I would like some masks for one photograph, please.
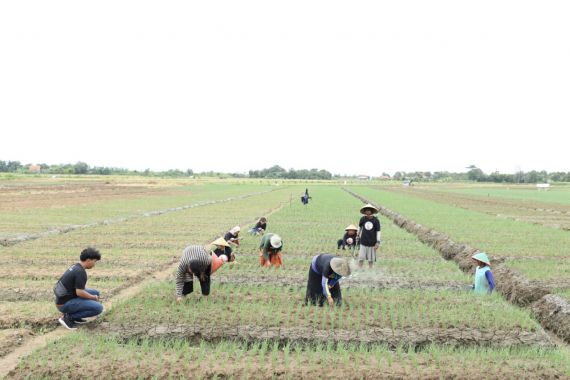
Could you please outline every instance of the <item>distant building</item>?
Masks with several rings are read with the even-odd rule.
[[[365,181],[364,180],[368,181],[371,180],[371,177],[367,175],[359,175],[358,174],[357,179],[361,180]]]
[[[28,168],[29,171],[33,173],[41,173],[41,167],[38,165],[30,165]]]
[[[548,190],[550,188],[550,184],[548,183],[540,183],[536,184],[537,189],[540,190]]]

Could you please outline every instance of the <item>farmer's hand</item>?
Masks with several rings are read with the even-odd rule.
[[[379,247],[380,243],[378,242],[374,245],[374,249],[377,250]]]
[[[266,267],[270,267],[271,264],[270,261],[266,261],[263,266]]]
[[[182,301],[182,297],[177,297],[176,300],[177,305],[178,304]]]
[[[334,301],[332,297],[329,297],[328,299],[328,303],[331,308],[335,307],[334,306]]]
[[[93,296],[96,298],[92,299],[98,302],[100,301],[100,299],[99,295],[95,295]]]

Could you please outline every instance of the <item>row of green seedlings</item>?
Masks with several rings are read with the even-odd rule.
[[[446,374],[462,373],[465,377],[469,374],[482,373],[492,377],[507,369],[542,377],[541,373],[562,376],[570,376],[570,363],[567,352],[530,347],[522,348],[453,348],[435,345],[428,345],[418,352],[413,348],[398,347],[393,350],[383,345],[334,343],[330,342],[312,345],[300,345],[282,344],[265,340],[251,343],[226,341],[210,344],[202,341],[196,346],[183,339],[148,340],[123,340],[109,337],[75,334],[66,339],[68,344],[51,344],[45,349],[37,351],[19,363],[15,378],[37,377],[42,375],[66,373],[72,377],[79,371],[90,371],[89,365],[105,369],[105,375],[121,374],[126,364],[143,374],[152,371],[157,377],[191,373],[195,376],[212,376],[212,369],[221,376],[237,376],[246,377],[265,372],[306,373],[313,375],[322,374],[324,369],[342,368],[353,373],[366,373],[370,371],[391,370],[409,375],[420,375],[423,371],[433,369],[445,379]],[[84,357],[90,357],[91,361],[85,362]]]
[[[527,311],[518,309],[496,296],[474,298],[472,295],[446,291],[437,292],[407,291],[378,291],[363,289],[346,289],[343,293],[343,306],[334,309],[304,306],[304,289],[296,287],[267,286],[257,287],[222,285],[207,299],[194,295],[180,305],[173,305],[172,284],[164,284],[152,288],[142,296],[126,302],[119,313],[113,313],[109,318],[112,322],[121,323],[126,322],[153,325],[163,323],[183,324],[194,326],[209,326],[211,320],[223,320],[229,326],[300,327],[306,327],[316,330],[341,329],[350,331],[375,327],[390,328],[394,330],[410,328],[470,328],[494,331],[510,331],[514,329],[525,331],[536,331],[541,328],[529,315]],[[490,311],[485,318],[472,318],[482,309]]]

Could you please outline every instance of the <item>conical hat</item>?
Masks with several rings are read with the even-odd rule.
[[[490,260],[485,252],[481,252],[472,256],[472,258],[487,264],[490,265]]]
[[[333,271],[341,276],[346,277],[350,275],[351,271],[349,264],[346,259],[336,257],[331,260],[330,264]]]
[[[356,225],[351,224],[345,228],[345,231],[352,230],[353,230],[357,231],[358,229],[358,227],[354,226]]]
[[[369,203],[360,208],[360,213],[364,214],[364,211],[367,209],[371,209],[373,214],[374,214],[378,213],[378,209],[374,206],[371,204]]]
[[[212,245],[228,247],[230,246],[223,237],[219,237],[210,244]]]

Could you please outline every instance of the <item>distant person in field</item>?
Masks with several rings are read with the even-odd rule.
[[[240,242],[239,234],[241,230],[239,226],[236,226],[231,229],[224,235],[224,239],[231,245],[235,246],[239,246]],[[231,254],[233,248],[229,247],[224,248],[228,254]]]
[[[358,228],[352,224],[345,228],[345,233],[342,239],[337,240],[337,249],[343,248],[341,249],[345,250],[346,248],[350,249],[354,249],[356,245],[356,240]]]
[[[263,267],[271,267],[269,266],[281,267],[283,264],[282,253],[283,243],[281,237],[276,234],[272,233],[266,233],[262,238],[260,242],[259,249],[259,253],[260,265]]]
[[[267,220],[265,217],[261,217],[257,222],[254,227],[252,227],[249,231],[251,235],[263,235],[265,232],[267,228]]]
[[[306,205],[310,202],[308,201],[312,198],[309,196],[309,192],[307,187],[302,197],[301,195],[301,200],[304,205]]]
[[[350,275],[351,271],[349,264],[347,260],[331,254],[320,254],[313,257],[309,270],[308,280],[305,301],[305,306],[309,303],[313,305],[324,306],[325,299],[331,308],[335,305],[340,306],[342,303],[342,295],[339,281],[342,277],[346,277]]]
[[[103,307],[99,300],[100,293],[97,290],[86,288],[87,278],[86,270],[94,267],[101,258],[100,252],[96,249],[90,247],[83,250],[80,255],[80,262],[73,265],[62,275],[54,287],[55,301],[56,307],[64,315],[58,320],[61,325],[70,330],[75,330],[78,324],[82,324],[87,322],[84,318],[94,317],[102,313]]]
[[[229,256],[225,253],[219,255],[214,252],[224,251],[229,245],[224,238],[220,237],[206,247],[199,245],[190,245],[184,249],[176,274],[175,280],[176,290],[176,299],[177,303],[181,302],[183,297],[193,292],[193,283],[194,277],[197,277],[200,283],[202,295],[207,297],[210,293],[210,276],[214,273],[225,263],[235,261],[235,257],[232,253]]]
[[[374,206],[368,203],[359,210],[364,215],[359,222],[359,241],[360,245],[358,267],[362,269],[364,261],[368,261],[369,265],[369,269],[373,267],[373,263],[377,261],[377,256],[376,252],[379,247],[381,239],[381,227],[379,219],[374,214],[378,213],[378,209]]]
[[[471,256],[477,266],[475,274],[473,289],[476,294],[491,294],[495,286],[493,275],[491,271],[490,264],[490,260],[485,252],[481,252]]]

